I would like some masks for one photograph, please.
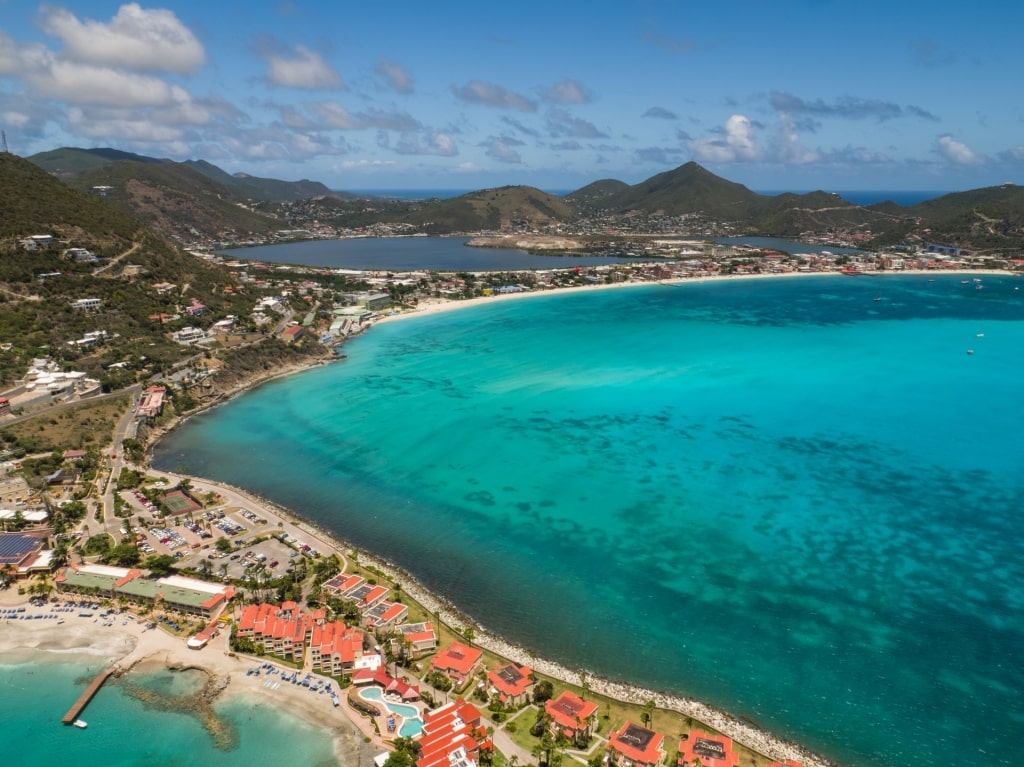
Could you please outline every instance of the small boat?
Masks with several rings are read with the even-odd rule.
[[[979,333],[975,336],[978,338],[982,338],[984,337],[984,333]]]
[[[974,354],[974,350],[972,349],[968,349],[966,353],[969,355],[973,355]]]
[[[73,723],[74,726],[83,729],[87,728],[87,722],[81,719],[76,719]]]
[[[873,300],[876,302],[879,302],[883,299],[880,297],[875,297]]]

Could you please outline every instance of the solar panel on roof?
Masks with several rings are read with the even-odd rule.
[[[34,551],[42,545],[40,539],[34,537],[17,534],[0,535],[0,563],[7,564],[13,564],[18,562],[28,554]]]

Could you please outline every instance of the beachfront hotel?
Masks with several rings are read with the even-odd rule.
[[[664,742],[666,736],[633,723],[627,720],[619,730],[610,734],[607,746],[610,764],[637,767],[654,767],[665,760]]]
[[[458,642],[453,642],[450,646],[437,653],[431,661],[431,670],[443,673],[451,680],[456,689],[461,689],[478,668],[483,655],[483,651],[475,648],[471,648]]]
[[[35,574],[50,571],[52,560],[52,550],[46,548],[49,530],[20,533],[0,533],[0,569],[4,578],[15,580],[25,579]],[[7,518],[4,510],[0,510],[0,518]]]
[[[180,576],[172,576],[156,579],[146,575],[141,570],[93,564],[72,565],[58,573],[54,580],[57,587],[61,592],[111,599],[123,599],[140,604],[157,605],[210,620],[218,617],[235,593],[233,587]]]
[[[596,724],[598,708],[596,703],[584,700],[571,691],[566,690],[557,699],[545,701],[545,711],[549,715],[552,728],[557,732],[561,732],[573,742],[579,743],[588,740]]]
[[[678,750],[677,767],[739,767],[739,754],[734,751],[732,739],[721,735],[711,735],[700,730],[691,730],[688,736],[680,740]]]
[[[488,672],[487,676],[491,689],[492,694],[497,695],[503,705],[518,707],[524,705],[530,701],[535,683],[531,668],[515,663],[511,663]]]
[[[423,725],[420,738],[420,754],[415,767],[478,767],[480,751],[491,751],[494,747],[483,726],[481,712],[473,705],[460,698],[434,710],[423,712]]]
[[[266,652],[297,663],[304,662],[307,651],[312,669],[335,676],[340,676],[361,669],[375,670],[381,663],[380,654],[367,652],[365,634],[359,629],[347,626],[343,621],[326,621],[326,610],[321,608],[310,614],[301,611],[295,602],[287,601],[278,606],[266,603],[245,605],[241,610],[235,631],[236,637],[249,639],[263,647]]]

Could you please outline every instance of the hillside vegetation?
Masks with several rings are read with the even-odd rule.
[[[253,299],[221,290],[230,278],[224,269],[181,252],[106,201],[72,189],[33,164],[12,154],[0,154],[0,222],[0,338],[11,346],[0,352],[0,383],[7,384],[24,373],[29,360],[50,355],[113,386],[135,378],[135,372],[158,372],[195,351],[170,341],[166,333],[186,322],[164,327],[148,318],[155,314],[173,314],[193,298],[209,307],[211,315],[242,314],[250,310]],[[47,234],[55,237],[52,246],[29,253],[21,246],[22,237]],[[111,340],[94,348],[72,343],[89,332],[104,329]],[[91,263],[70,262],[64,253],[71,247],[86,248],[101,259]],[[72,309],[72,302],[81,298],[99,298],[103,306],[94,312]],[[129,373],[110,373],[109,364],[129,361]],[[162,293],[152,287],[156,282],[170,283],[174,288]]]

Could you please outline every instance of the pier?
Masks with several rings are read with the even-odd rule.
[[[92,681],[86,689],[68,711],[61,720],[64,725],[69,725],[75,722],[81,712],[103,684],[113,672],[113,666],[100,672]]]

